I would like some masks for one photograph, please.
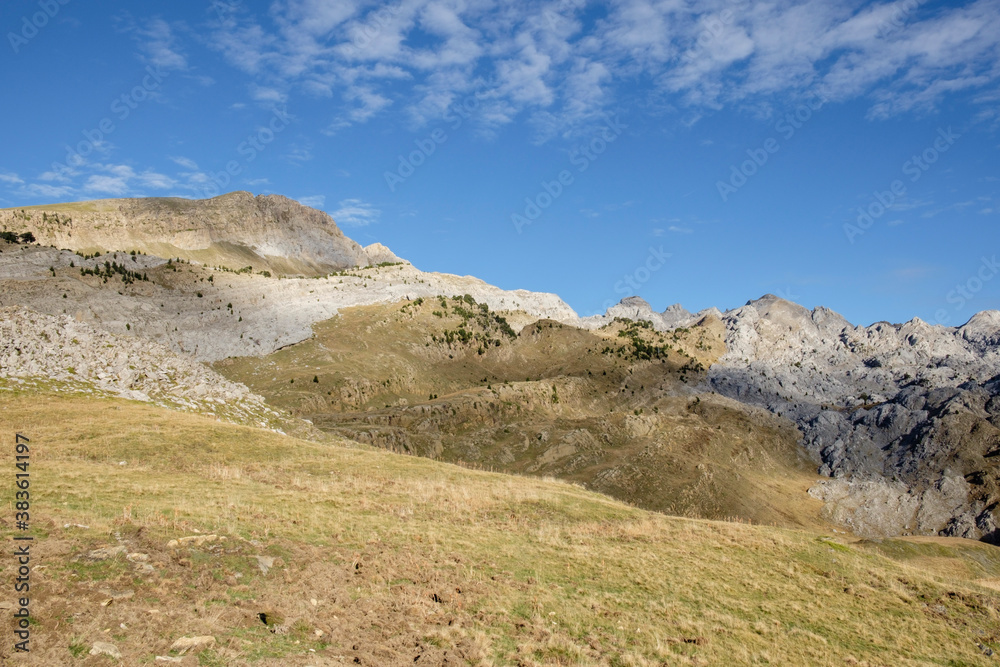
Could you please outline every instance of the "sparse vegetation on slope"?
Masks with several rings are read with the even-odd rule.
[[[677,519],[638,510],[564,483],[471,471],[415,457],[309,442],[121,400],[4,391],[0,433],[22,432],[32,437],[33,553],[38,568],[32,575],[32,651],[19,665],[101,664],[108,659],[86,655],[96,641],[112,643],[122,654],[122,664],[149,664],[183,636],[208,635],[216,641],[191,660],[203,665],[444,664],[547,666],[551,665],[774,664],[992,664],[983,651],[1000,649],[998,595],[955,570],[932,576],[869,549],[820,535],[756,526]],[[975,562],[991,546],[950,546],[953,562]],[[995,563],[977,567],[975,578],[998,577]],[[9,580],[13,560],[0,559],[0,575]],[[0,656],[10,660],[10,643],[2,643]]]
[[[806,495],[815,467],[798,450],[795,430],[778,419],[711,394],[695,395],[691,389],[703,367],[721,352],[720,334],[713,322],[667,334],[628,320],[619,320],[598,331],[581,330],[548,320],[531,323],[515,333],[506,319],[468,297],[437,297],[390,305],[345,309],[340,316],[315,327],[315,338],[263,358],[231,359],[214,365],[221,374],[246,384],[273,403],[333,433],[389,449],[492,470],[551,476],[577,482],[639,506],[678,515],[713,518],[735,517],[780,525],[819,526],[820,503]]]

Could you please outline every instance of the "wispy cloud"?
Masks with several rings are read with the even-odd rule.
[[[25,182],[20,176],[10,180],[0,177],[0,182],[18,186],[12,190],[22,199],[52,201],[107,197],[140,196],[152,191],[162,192],[178,187],[182,187],[193,178],[204,176],[199,172],[182,174],[180,179],[159,172],[153,169],[145,169],[138,172],[130,165],[98,162],[90,163],[85,161],[75,168],[58,172],[48,171],[39,174],[35,182]],[[189,160],[181,159],[181,164],[194,165]]]
[[[301,164],[309,161],[313,159],[312,144],[301,144],[297,143],[290,146],[284,156],[286,160],[294,164]]]
[[[172,156],[168,158],[178,165],[186,169],[191,170],[197,170],[198,166],[196,162],[186,157],[180,156]]]
[[[38,183],[30,183],[18,189],[18,195],[22,198],[31,200],[38,199],[42,199],[53,202],[70,199],[75,196],[75,192],[74,188],[67,186],[56,186]]]
[[[329,213],[335,222],[342,225],[357,226],[365,226],[377,221],[381,212],[369,204],[359,199],[345,199],[338,203],[338,209]]]
[[[318,209],[322,209],[325,204],[325,196],[321,195],[314,195],[312,196],[302,197],[298,199],[299,203],[306,206]]]
[[[131,34],[144,58],[148,63],[158,68],[176,70],[184,70],[188,68],[187,58],[179,44],[173,28],[170,23],[158,17],[145,20],[140,23],[134,23],[126,19],[125,26],[126,30]]]
[[[251,88],[251,96],[254,101],[271,104],[284,104],[287,100],[287,94],[273,87],[262,86],[254,84]]]
[[[792,98],[817,91],[834,100],[869,99],[871,119],[936,108],[947,97],[975,90],[986,101],[996,92],[1000,69],[996,67],[1000,29],[1000,0],[974,0],[961,6],[929,6],[909,0],[896,0],[863,6],[846,2],[776,0],[771,3],[720,3],[713,0],[615,0],[599,20],[586,19],[587,3],[582,1],[489,3],[410,0],[385,7],[356,2],[324,3],[313,0],[275,0],[267,15],[253,15],[234,3],[220,11],[208,44],[222,53],[229,63],[254,77],[253,96],[260,101],[279,101],[296,89],[308,95],[340,97],[329,133],[395,108],[418,123],[430,122],[456,100],[477,91],[482,94],[479,123],[497,128],[525,114],[544,138],[562,134],[632,94],[635,80],[649,81],[654,94],[673,95],[690,119],[728,104],[750,109],[768,107],[776,94]],[[169,46],[169,27],[158,23],[146,29]]]

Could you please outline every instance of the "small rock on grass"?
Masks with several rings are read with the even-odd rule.
[[[264,576],[267,574],[270,568],[274,566],[275,561],[275,557],[256,555],[258,556],[254,556],[258,566]]]
[[[86,554],[86,558],[96,561],[101,561],[110,559],[125,552],[126,548],[123,546],[109,546],[93,550]]]
[[[171,651],[176,651],[183,655],[188,652],[196,653],[206,649],[214,645],[216,641],[215,636],[197,636],[195,637],[181,637],[172,644],[170,648]]]
[[[206,543],[214,542],[220,538],[214,534],[210,534],[208,535],[199,535],[183,537],[174,540],[170,540],[167,544],[167,548],[174,549],[184,546],[200,546]]]
[[[116,601],[133,598],[135,594],[134,590],[127,589],[123,590],[115,590],[102,588],[98,591]]]
[[[105,642],[95,642],[89,652],[90,655],[106,655],[111,657],[119,661],[122,657],[121,653],[115,645]]]

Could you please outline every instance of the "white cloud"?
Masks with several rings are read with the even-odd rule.
[[[155,67],[166,69],[187,69],[187,59],[178,46],[171,25],[161,18],[154,18],[146,21],[142,26],[132,26],[131,31],[146,60]]]
[[[94,169],[113,175],[115,177],[127,179],[134,177],[135,173],[131,166],[122,164],[103,163],[95,163],[93,166]]]
[[[197,165],[188,158],[172,156],[171,160],[183,167],[196,169],[194,171],[182,172],[175,177],[150,168],[138,171],[128,164],[85,162],[73,169],[65,168],[59,171],[46,171],[38,175],[36,183],[25,183],[19,176],[0,174],[0,181],[19,186],[16,191],[20,197],[28,199],[43,199],[49,202],[101,197],[146,196],[149,191],[164,191],[179,188],[197,191],[203,190],[210,180],[206,174],[196,171]],[[2,178],[5,176],[17,177],[18,181]]]
[[[40,174],[38,178],[43,181],[66,183],[72,183],[72,178],[70,177],[78,175],[78,171],[68,167],[57,170],[46,171]]]
[[[318,209],[322,209],[325,204],[325,195],[314,195],[312,196],[303,197],[298,199],[299,203],[306,206]]]
[[[775,0],[766,4],[717,0],[617,0],[603,4],[604,14],[594,22],[585,0],[543,0],[537,3],[494,3],[487,0],[404,0],[376,7],[359,1],[329,3],[318,0],[274,0],[268,13],[254,16],[235,4],[222,10],[208,45],[222,52],[228,62],[253,76],[253,98],[262,103],[282,102],[295,91],[334,101],[328,135],[396,107],[416,125],[437,121],[455,101],[480,93],[476,124],[487,131],[524,116],[538,128],[541,139],[566,135],[588,123],[598,113],[623,104],[624,99],[676,110],[692,124],[706,112],[728,106],[760,113],[818,91],[831,100],[870,99],[872,119],[912,112],[930,112],[951,95],[976,93],[985,105],[999,85],[1000,0],[973,0],[961,6],[934,7],[911,0],[890,0],[862,6],[845,0]]]
[[[187,75],[186,79],[187,78],[193,80],[200,85],[204,87],[209,87],[214,86],[216,82],[214,78],[210,76],[206,75]]]
[[[499,94],[522,106],[532,105],[546,107],[554,101],[555,93],[545,80],[553,75],[550,73],[551,57],[537,49],[534,43],[522,34],[522,45],[518,54],[513,58],[501,60],[496,63],[497,76],[499,83],[497,90]]]
[[[672,225],[667,228],[670,232],[686,234],[690,234],[694,231],[690,228],[683,227]]]
[[[365,226],[378,220],[381,212],[369,204],[359,199],[345,199],[338,203],[338,209],[329,213],[337,224],[355,226]]]
[[[275,88],[253,85],[251,88],[251,96],[255,101],[260,102],[279,104],[284,104],[287,100],[287,94],[280,91]]]
[[[163,190],[173,188],[177,183],[172,177],[149,170],[140,173],[138,179],[139,183],[144,186],[149,188]]]
[[[312,147],[311,144],[292,144],[284,155],[284,158],[288,161],[294,164],[301,164],[313,159]]]
[[[349,112],[350,119],[355,122],[365,122],[383,109],[391,104],[391,100],[375,92],[368,87],[355,88],[348,92],[347,98],[357,102],[357,106]]]
[[[0,173],[0,182],[15,185],[25,183],[16,173]]]
[[[678,2],[651,0],[624,0],[615,4],[602,24],[599,36],[606,46],[622,54],[638,67],[654,67],[671,59],[676,53],[675,38],[678,35],[670,30],[685,13],[682,3]]]
[[[268,53],[274,50],[279,41],[278,35],[268,34],[263,27],[241,13],[239,6],[234,3],[226,6],[217,3],[216,8],[219,16],[213,32],[207,41],[209,46],[221,52],[224,58],[234,66],[250,74],[258,74],[268,59]]]
[[[108,194],[116,196],[121,196],[127,193],[129,189],[126,178],[120,177],[97,175],[91,175],[84,186],[84,190],[99,194]]]
[[[55,186],[44,184],[32,183],[19,188],[19,195],[26,198],[39,198],[46,199],[52,202],[60,200],[65,200],[75,195],[75,191],[72,187],[66,186]]]
[[[186,169],[191,170],[197,170],[198,166],[196,162],[186,157],[180,156],[170,156],[169,159],[180,166]]]

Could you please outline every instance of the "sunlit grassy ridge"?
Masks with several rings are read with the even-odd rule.
[[[998,575],[988,556],[972,571],[963,564],[992,546],[953,543],[933,576],[864,547],[813,534],[758,526],[672,518],[636,509],[566,483],[487,473],[362,447],[310,442],[124,400],[5,390],[0,393],[0,435],[11,443],[16,430],[32,438],[33,533],[37,536],[32,611],[36,616],[29,665],[107,664],[108,658],[86,657],[93,641],[111,641],[123,652],[122,664],[151,664],[180,635],[214,635],[218,643],[190,664],[224,665],[415,664],[524,665],[799,664],[992,664],[979,645],[1000,648],[998,593],[973,581]],[[97,562],[74,558],[100,546],[123,543],[129,552],[147,553],[156,573],[145,575],[121,555]],[[227,538],[197,547],[166,548],[167,541],[199,531]],[[257,566],[256,554],[280,558],[265,576]],[[4,581],[11,581],[11,558],[0,559]],[[262,611],[278,622],[269,629],[256,617]],[[0,656],[10,658],[9,635],[0,646]],[[12,534],[9,510],[3,524],[6,539]],[[129,599],[108,594],[133,590]]]
[[[733,517],[796,528],[822,529],[821,503],[806,492],[817,481],[816,466],[797,443],[799,434],[792,424],[709,392],[693,393],[706,368],[725,351],[722,323],[711,317],[691,328],[659,333],[645,323],[618,319],[595,332],[544,320],[511,328],[505,317],[466,297],[442,297],[343,309],[337,317],[314,325],[314,337],[263,357],[233,358],[214,364],[218,373],[247,385],[274,405],[311,420],[319,429],[393,450],[500,471],[553,477],[577,483],[637,506],[693,518],[727,519]]]

